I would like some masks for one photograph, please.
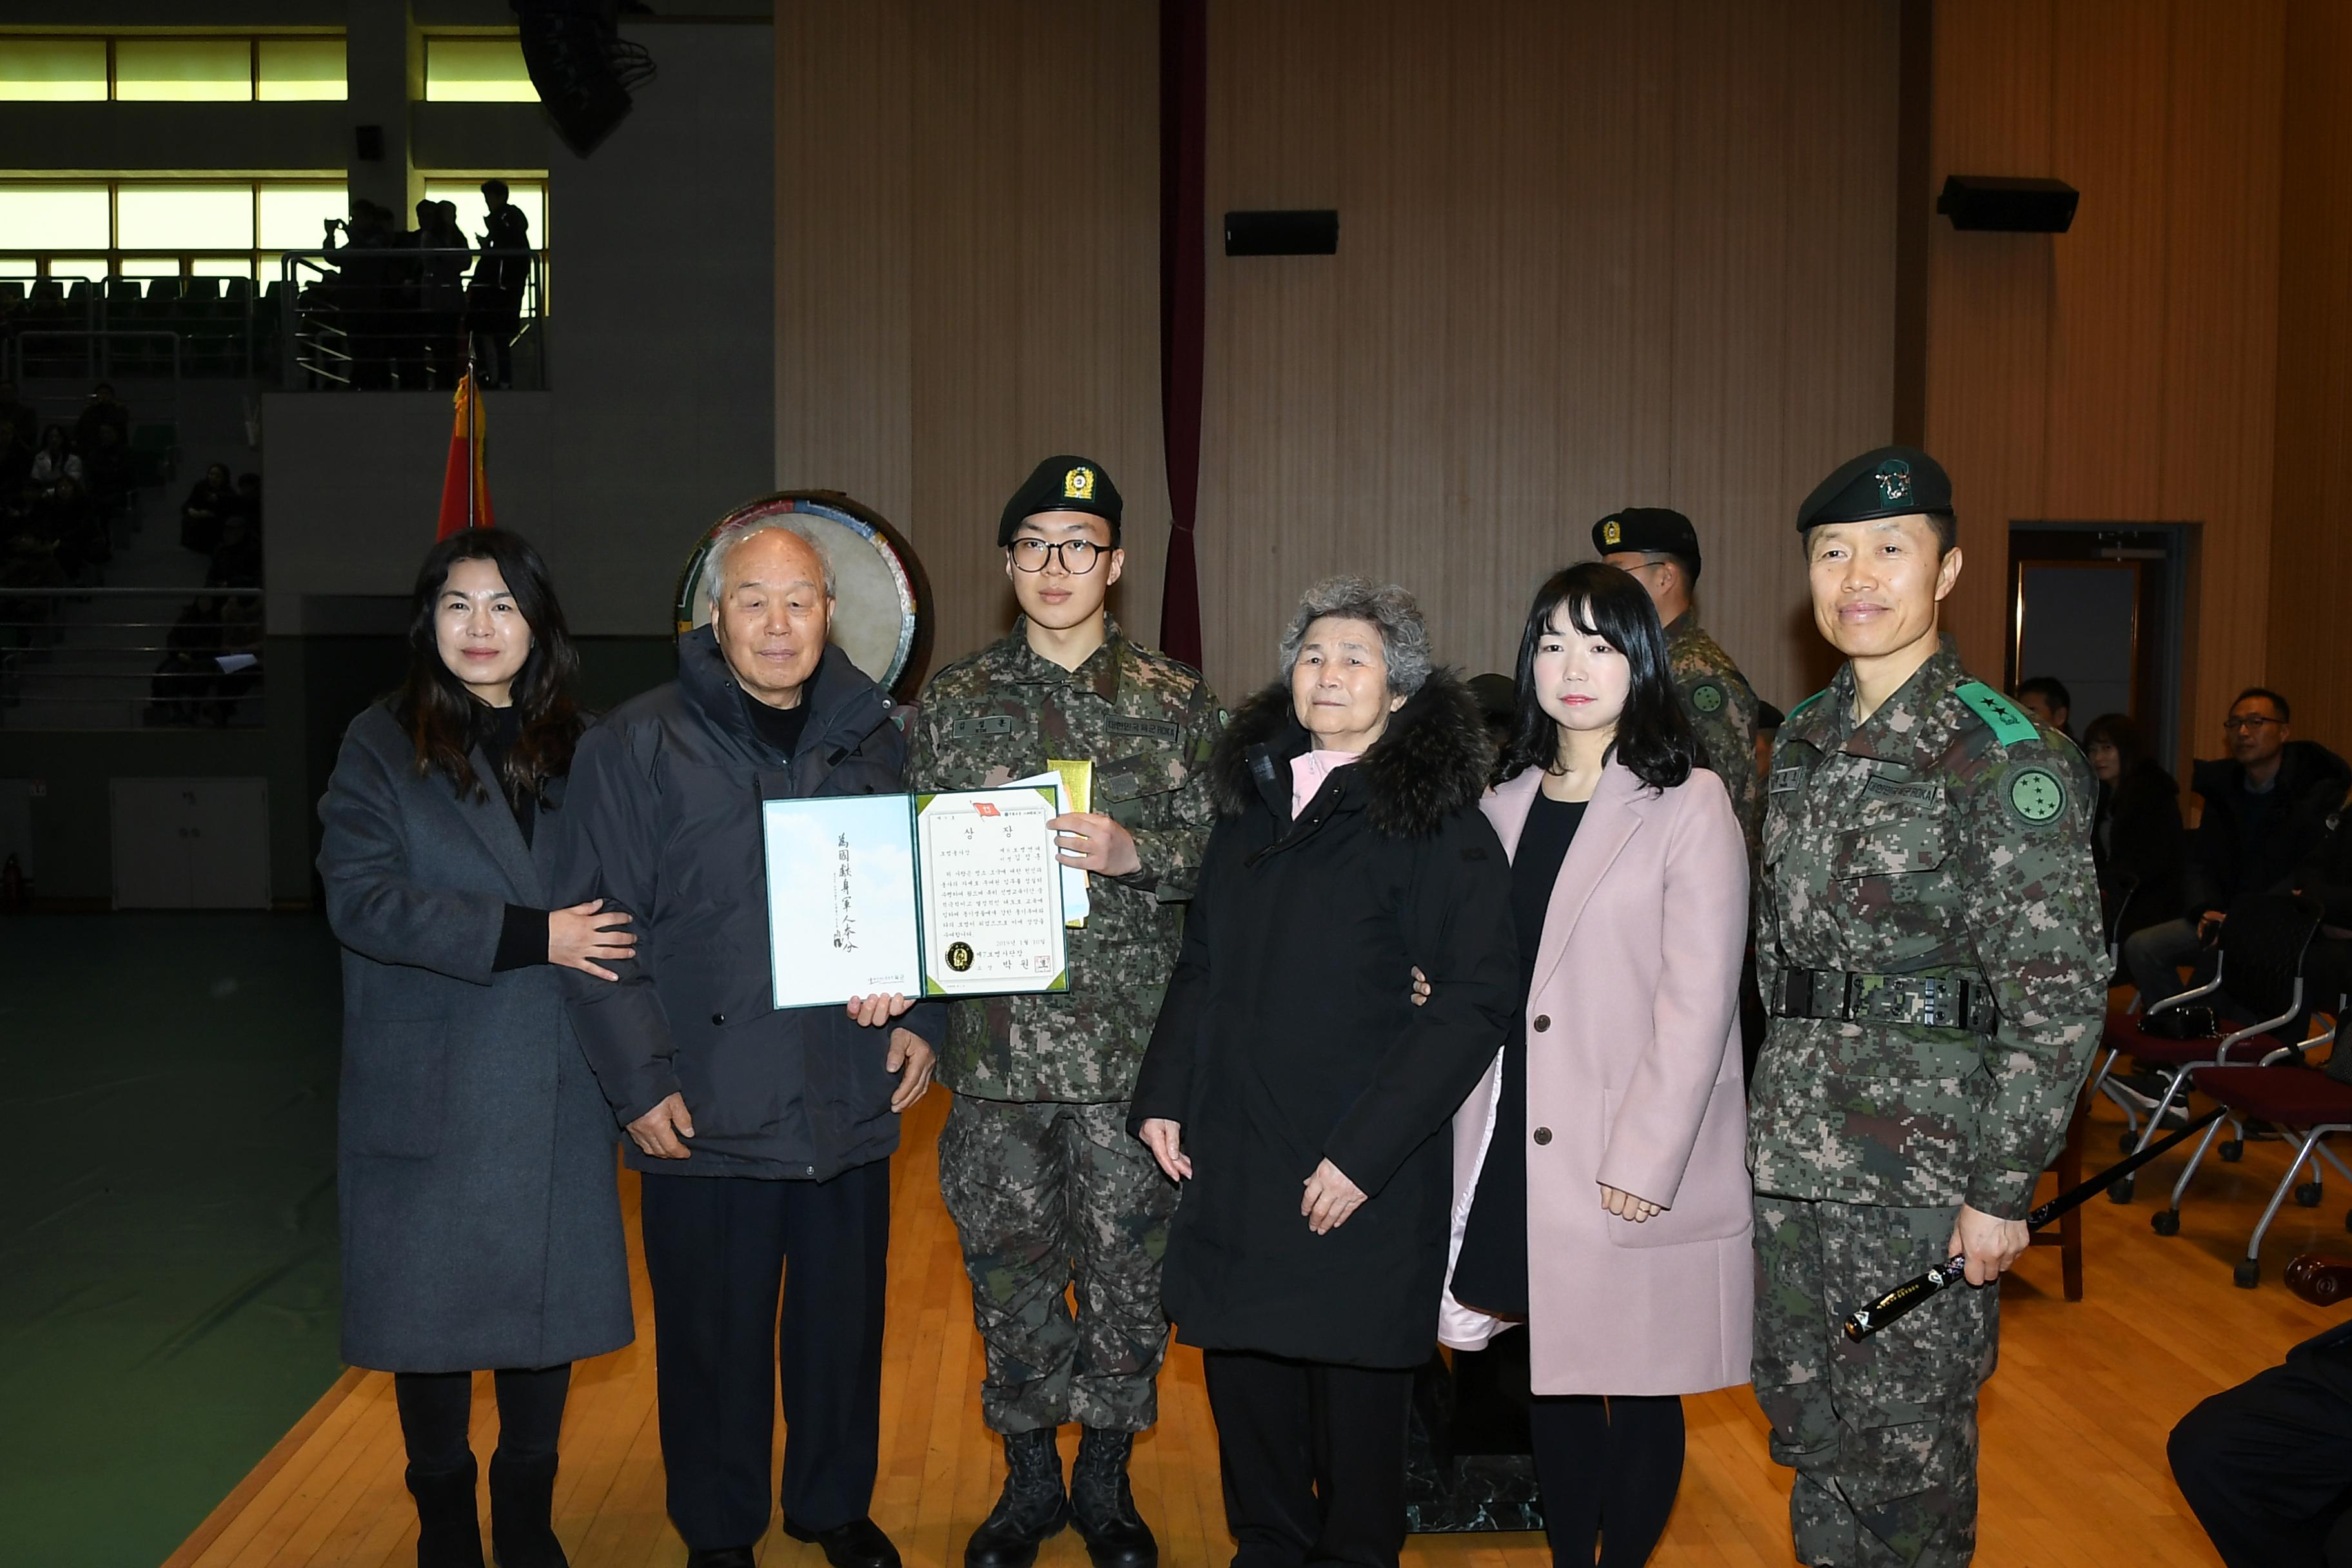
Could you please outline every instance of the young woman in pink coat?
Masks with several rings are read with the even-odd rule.
[[[1469,1350],[1523,1322],[1529,1336],[1535,1454],[1555,1561],[1610,1567],[1644,1563],[1664,1530],[1683,1469],[1681,1395],[1748,1382],[1752,1279],[1738,991],[1747,911],[1747,862],[1741,832],[1722,782],[1697,765],[1699,748],[1678,701],[1656,613],[1640,583],[1617,568],[1589,562],[1557,574],[1539,589],[1525,627],[1517,668],[1518,716],[1498,784],[1483,805],[1512,859],[1513,902],[1527,988],[1524,1009],[1502,1053],[1455,1119],[1454,1259],[1441,1312],[1441,1339]]]

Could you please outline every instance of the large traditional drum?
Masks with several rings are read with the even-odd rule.
[[[740,506],[719,521],[697,542],[678,582],[675,607],[677,629],[680,636],[709,621],[709,607],[704,574],[713,539],[725,529],[762,518],[791,515],[824,542],[834,570],[836,598],[831,637],[861,670],[900,700],[911,700],[926,672],[931,629],[931,604],[929,586],[911,548],[884,518],[839,491],[782,491]]]

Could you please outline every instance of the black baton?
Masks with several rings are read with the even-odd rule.
[[[1852,1313],[1844,1321],[1843,1331],[1850,1341],[1859,1342],[1888,1326],[1937,1293],[1965,1279],[1965,1258],[1955,1257],[1897,1286]],[[2035,1230],[2083,1204],[2227,1113],[2227,1106],[2217,1106],[2171,1133],[2033,1209],[2025,1219],[2029,1231]]]

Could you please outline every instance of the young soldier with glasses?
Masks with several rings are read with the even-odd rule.
[[[1126,1473],[1133,1437],[1156,1419],[1156,1377],[1167,1340],[1159,1265],[1178,1193],[1127,1129],[1129,1097],[1178,950],[1181,905],[1191,897],[1214,814],[1204,769],[1223,721],[1201,673],[1129,639],[1105,608],[1122,570],[1120,494],[1098,462],[1061,455],[1042,461],[1004,508],[998,538],[1022,616],[1006,637],[940,672],[925,691],[908,769],[910,790],[940,791],[997,786],[1065,761],[1092,763],[1089,808],[1055,818],[1064,862],[1089,872],[1086,923],[1067,933],[1067,993],[972,999],[955,1003],[938,1077],[954,1094],[938,1152],[943,1196],[959,1230],[986,1357],[982,1415],[1005,1441],[1008,1472],[1000,1501],[965,1547],[967,1568],[1026,1568],[1043,1541],[1074,1521],[1098,1568],[1151,1568],[1158,1547],[1133,1504]],[[1071,1420],[1084,1429],[1066,1491],[1055,1434]]]

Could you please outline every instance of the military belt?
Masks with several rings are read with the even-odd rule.
[[[1979,973],[1948,972],[1938,973],[1878,974],[1787,967],[1780,972],[1769,1011],[1778,1016],[1854,1022],[1879,1022],[1992,1034],[1997,1026],[1998,1016],[1991,987]]]

